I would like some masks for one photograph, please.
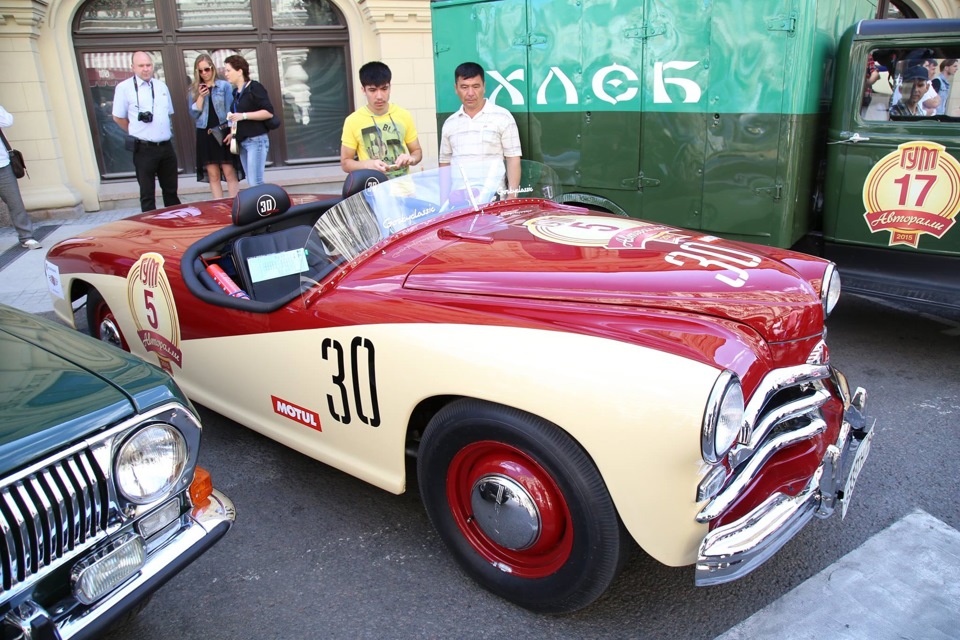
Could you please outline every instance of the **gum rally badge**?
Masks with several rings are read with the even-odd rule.
[[[864,183],[863,200],[866,210],[864,217],[872,233],[890,232],[889,246],[902,244],[917,248],[920,237],[925,233],[940,239],[953,227],[960,202],[960,164],[942,145],[928,141],[912,141],[900,145],[897,150],[882,158],[871,170]]]
[[[128,302],[132,316],[137,327],[137,335],[146,351],[156,354],[163,369],[172,374],[171,362],[182,368],[182,354],[180,350],[180,330],[175,306],[168,279],[163,268],[164,258],[158,253],[145,253],[132,267],[127,277]]]

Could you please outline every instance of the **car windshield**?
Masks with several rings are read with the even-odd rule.
[[[324,252],[332,259],[344,262],[352,261],[371,248],[409,228],[433,221],[455,211],[480,211],[488,204],[511,198],[543,198],[560,202],[562,191],[557,174],[544,164],[521,160],[521,174],[518,186],[508,188],[506,167],[502,161],[473,163],[461,163],[435,169],[418,171],[374,185],[346,199],[323,214],[313,228],[306,246],[307,253]]]

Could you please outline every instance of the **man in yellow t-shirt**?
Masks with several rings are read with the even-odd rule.
[[[392,74],[388,66],[381,62],[375,61],[364,64],[359,71],[359,79],[368,103],[345,118],[341,141],[341,166],[345,173],[361,169],[371,169],[380,171],[392,178],[407,174],[410,166],[418,164],[422,159],[422,151],[412,116],[407,110],[389,102]]]

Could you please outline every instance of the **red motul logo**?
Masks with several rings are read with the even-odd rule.
[[[319,414],[315,412],[301,407],[281,399],[275,396],[271,396],[275,413],[281,415],[318,431],[322,431],[320,421]]]

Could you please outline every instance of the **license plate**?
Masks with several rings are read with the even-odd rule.
[[[841,509],[841,519],[843,519],[849,507],[858,477],[870,452],[871,444],[876,429],[872,429],[860,444],[855,455],[850,472],[846,480],[843,491],[843,497]]]

